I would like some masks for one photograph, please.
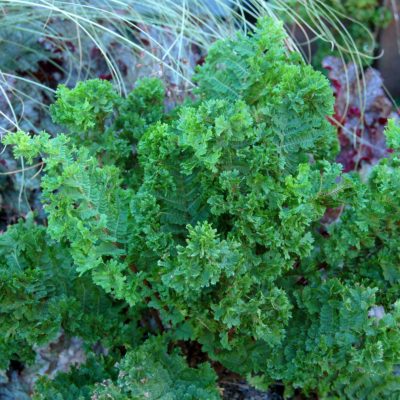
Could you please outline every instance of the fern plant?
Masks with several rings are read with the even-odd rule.
[[[124,305],[115,303],[86,277],[79,278],[75,269],[67,247],[54,241],[49,237],[45,227],[36,225],[31,213],[26,220],[12,226],[0,238],[0,252],[1,256],[0,269],[1,282],[0,299],[0,369],[5,370],[11,360],[27,364],[32,363],[35,358],[35,351],[38,347],[46,345],[57,338],[61,331],[69,337],[78,336],[84,338],[88,349],[100,341],[110,349],[121,344],[129,344],[138,334],[134,323],[124,323],[128,317],[123,310]]]
[[[333,114],[333,97],[328,80],[285,49],[282,25],[266,18],[254,34],[216,43],[197,75],[198,98],[168,113],[163,112],[163,89],[157,81],[145,80],[126,98],[119,97],[105,81],[86,81],[72,90],[61,87],[52,110],[55,121],[65,124],[69,133],[52,138],[44,132],[32,137],[22,132],[7,136],[4,143],[14,146],[14,154],[32,163],[37,157],[43,160],[42,198],[49,225],[42,230],[66,251],[77,280],[91,279],[116,304],[123,304],[149,338],[140,345],[122,345],[127,352],[120,360],[118,377],[97,358],[100,374],[82,381],[79,370],[38,387],[37,399],[63,398],[63,382],[73,385],[77,398],[111,398],[218,399],[213,370],[206,363],[191,369],[179,352],[178,344],[185,340],[199,343],[209,359],[247,377],[251,383],[264,387],[278,380],[284,382],[288,396],[296,389],[318,393],[321,398],[396,398],[400,387],[396,367],[399,362],[399,316],[394,272],[389,280],[368,272],[368,260],[362,273],[352,267],[365,258],[352,253],[352,242],[345,236],[348,229],[368,238],[364,252],[379,251],[372,241],[376,236],[374,228],[385,220],[368,209],[369,202],[375,201],[374,209],[389,216],[379,205],[396,189],[396,156],[375,168],[382,183],[363,183],[354,175],[342,174],[340,165],[333,163],[338,146],[334,130],[326,118]],[[320,219],[334,206],[344,210],[342,220],[326,229]],[[372,261],[379,262],[392,244],[390,234],[378,243],[383,252]],[[396,148],[397,128],[391,125],[388,135]],[[351,223],[369,214],[372,223]]]

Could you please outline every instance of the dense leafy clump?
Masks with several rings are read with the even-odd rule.
[[[333,162],[338,147],[334,129],[326,119],[333,114],[333,96],[326,78],[286,51],[282,26],[264,19],[254,35],[216,43],[197,75],[198,99],[169,113],[162,112],[163,89],[156,80],[143,80],[127,99],[119,97],[107,82],[90,81],[79,84],[75,90],[60,88],[52,111],[57,122],[66,124],[70,132],[53,138],[45,133],[32,137],[22,132],[7,136],[4,142],[14,146],[14,155],[32,162],[39,157],[43,160],[42,198],[49,225],[42,232],[60,244],[78,281],[90,278],[116,304],[124,304],[124,330],[135,320],[143,335],[143,344],[124,342],[125,356],[113,354],[114,360],[120,359],[117,374],[102,356],[94,353],[93,376],[82,379],[91,366],[57,378],[54,382],[42,381],[37,387],[37,399],[68,398],[62,391],[71,384],[76,398],[218,399],[214,372],[206,362],[191,369],[179,351],[179,342],[198,342],[206,356],[263,387],[282,380],[288,396],[297,387],[307,393],[316,392],[323,398],[380,398],[397,398],[400,388],[396,367],[400,363],[396,274],[395,242],[392,237],[398,222],[389,223],[395,212],[397,152],[377,166],[369,182],[363,183],[354,175],[341,174],[341,166]],[[327,227],[320,222],[328,210],[336,207],[343,212],[340,220]],[[387,135],[397,150],[398,130],[392,125]]]
[[[69,374],[59,374],[53,382],[43,378],[36,386],[35,400],[77,400],[91,398],[102,400],[110,399],[121,400],[161,399],[170,400],[215,400],[220,398],[215,384],[216,380],[215,372],[208,363],[204,363],[195,368],[189,368],[185,360],[177,348],[168,353],[166,337],[160,336],[150,338],[142,345],[127,353],[118,366],[111,366],[109,358],[98,359],[92,358],[83,366],[78,369],[74,368]]]
[[[100,383],[107,382],[117,379],[118,371],[115,365],[115,358],[106,356],[91,355],[86,361],[86,363],[78,367],[72,366],[71,370],[67,373],[58,373],[55,379],[51,380],[46,377],[39,378],[35,385],[35,392],[33,396],[33,400],[75,400],[90,399],[96,385]]]
[[[398,239],[400,232],[398,208],[400,197],[400,161],[398,152],[400,148],[400,130],[393,121],[389,121],[390,129],[386,131],[388,143],[394,154],[384,160],[372,170],[367,183],[359,187],[359,200],[355,206],[346,208],[338,222],[328,227],[331,240],[323,242],[324,257],[334,272],[340,268],[342,276],[356,270],[359,278],[379,286],[382,290],[382,301],[396,301],[398,294],[399,268]]]
[[[177,349],[168,354],[165,340],[162,336],[149,339],[141,346],[126,355],[119,366],[119,375],[116,383],[104,382],[95,388],[94,394],[97,398],[106,400],[111,394],[113,399],[147,399],[154,400],[158,399],[185,400],[212,400],[220,398],[215,384],[217,376],[208,363],[203,363],[194,368],[189,368],[185,360]]]
[[[33,362],[36,348],[46,345],[57,337],[62,332],[69,337],[79,336],[85,339],[88,347],[92,346],[101,340],[105,346],[117,346],[123,343],[129,344],[137,335],[135,324],[125,324],[126,315],[121,314],[124,305],[115,303],[86,277],[78,277],[67,247],[52,240],[48,235],[45,227],[36,225],[31,214],[26,221],[10,226],[6,233],[0,235],[0,355],[0,369],[6,369],[10,360],[26,363]]]

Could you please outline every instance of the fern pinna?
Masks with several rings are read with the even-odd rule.
[[[244,376],[255,385],[266,387],[278,380],[284,383],[287,397],[297,388],[307,393],[316,392],[322,398],[398,398],[400,386],[396,369],[399,362],[399,319],[395,265],[383,266],[373,274],[369,257],[378,224],[383,231],[373,263],[396,263],[385,256],[394,249],[393,224],[383,222],[381,202],[392,195],[395,204],[397,153],[377,167],[370,182],[364,184],[354,175],[342,174],[340,165],[333,162],[338,147],[334,129],[327,120],[333,110],[333,97],[327,79],[285,49],[283,26],[268,19],[261,21],[255,34],[215,43],[197,74],[197,99],[164,114],[162,85],[155,79],[142,80],[127,98],[119,97],[108,82],[98,80],[81,83],[73,90],[61,87],[52,110],[55,121],[65,125],[70,132],[53,138],[45,133],[32,137],[22,132],[7,136],[4,142],[14,146],[14,155],[31,161],[40,156],[45,164],[42,182],[42,199],[48,218],[47,236],[61,244],[80,280],[91,277],[93,283],[103,289],[107,298],[126,305],[127,323],[135,322],[140,328],[135,343],[125,343],[126,352],[118,378],[104,367],[105,360],[93,358],[105,381],[87,380],[83,383],[78,369],[51,382],[41,382],[37,399],[60,398],[65,382],[75,386],[80,398],[151,399],[216,399],[215,374],[206,363],[190,369],[178,348],[182,341],[198,342],[208,359]],[[320,222],[327,209],[340,206],[343,218],[328,228]],[[355,244],[346,239],[346,232],[356,232]],[[387,133],[391,137],[398,133],[394,125]],[[374,312],[384,308],[383,316]],[[154,336],[141,343],[148,334]]]

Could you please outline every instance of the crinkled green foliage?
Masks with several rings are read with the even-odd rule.
[[[216,43],[197,75],[199,100],[163,117],[161,113],[161,87],[149,79],[127,99],[117,98],[110,109],[121,116],[95,128],[95,142],[87,142],[72,129],[69,134],[50,138],[45,132],[33,138],[21,132],[6,137],[6,143],[14,146],[15,155],[32,160],[40,155],[45,164],[41,195],[48,217],[47,234],[65,246],[81,279],[89,276],[112,297],[155,318],[168,336],[150,339],[143,346],[130,350],[121,362],[119,377],[96,385],[96,398],[154,398],[177,399],[213,398],[218,395],[211,387],[214,378],[208,366],[190,369],[174,349],[175,340],[197,340],[208,357],[262,386],[281,380],[289,394],[297,387],[308,393],[317,391],[320,398],[397,398],[400,386],[396,368],[400,362],[396,240],[397,232],[398,155],[398,129],[392,123],[387,135],[396,151],[374,169],[366,184],[353,175],[342,174],[340,166],[332,162],[337,146],[335,134],[325,117],[333,112],[333,97],[326,79],[294,56],[286,54],[282,26],[264,19],[254,35]],[[104,143],[101,135],[129,142],[136,151],[120,152],[96,148],[93,143]],[[84,84],[90,99],[92,85],[104,91],[103,82],[81,84],[74,98],[74,89],[66,94],[69,104],[85,103]],[[60,121],[65,117],[72,128],[76,125],[61,96],[53,108]],[[328,208],[340,207],[341,218],[326,228],[320,221]],[[96,112],[104,114],[100,106],[89,118],[97,122]]]
[[[31,214],[25,222],[21,221],[8,229],[6,233],[0,235],[0,369],[5,369],[10,361],[31,362],[34,358],[34,350],[38,347],[43,346],[56,339],[62,330],[67,336],[79,336],[84,338],[88,347],[101,340],[105,346],[129,345],[137,335],[135,325],[125,323],[127,316],[122,313],[124,305],[115,303],[86,277],[79,278],[75,269],[67,247],[54,241],[49,237],[45,227],[36,225]]]
[[[118,378],[115,383],[109,381],[98,385],[94,391],[94,398],[101,400],[110,398],[110,392],[115,400],[126,399],[139,400],[143,399],[156,400],[215,400],[220,398],[216,385],[216,376],[215,372],[208,363],[203,363],[194,368],[188,367],[186,361],[176,348],[168,353],[165,337],[160,336],[150,338],[141,346],[125,355],[118,367],[119,371]]]
[[[44,376],[39,379],[35,386],[33,397],[34,400],[90,400],[96,384],[105,381],[116,380],[119,372],[115,366],[115,359],[112,357],[101,357],[91,354],[85,364],[78,367],[73,366],[68,373],[61,373],[57,374],[56,378],[52,380]]]
[[[322,252],[324,259],[332,268],[332,273],[339,271],[341,275],[348,275],[357,270],[358,277],[371,284],[378,285],[382,290],[381,296],[395,301],[398,295],[397,286],[400,276],[400,272],[398,267],[400,260],[398,250],[399,243],[397,239],[400,233],[400,217],[399,213],[400,195],[400,159],[399,155],[400,145],[400,129],[392,119],[389,123],[386,133],[388,145],[392,147],[393,152],[390,157],[383,160],[373,168],[366,184],[359,184],[358,201],[351,207],[346,208],[341,216],[340,221],[328,227],[331,240],[323,242]]]
[[[310,278],[307,287],[293,291],[294,308],[285,341],[272,352],[263,353],[268,360],[262,372],[268,377],[267,382],[278,379],[291,384],[286,386],[286,394],[291,395],[291,387],[299,387],[308,392],[316,391],[320,398],[329,399],[334,398],[367,399],[389,398],[396,399],[400,393],[400,379],[396,372],[400,353],[398,325],[400,321],[399,303],[385,305],[386,311],[383,317],[373,310],[379,310],[378,288],[360,284],[353,280],[335,278],[325,279],[323,271]]]
[[[104,400],[111,398],[117,400],[140,400],[144,399],[155,400],[208,400],[219,399],[219,393],[216,387],[216,373],[207,362],[200,364],[194,368],[190,368],[178,348],[168,351],[168,341],[172,338],[161,335],[156,337],[151,337],[141,345],[130,351],[115,365],[111,365],[112,357],[91,356],[85,365],[78,368],[73,368],[71,372],[58,374],[55,380],[41,378],[35,387],[34,400],[89,400],[93,399]]]
[[[276,145],[284,156],[296,157],[296,165],[305,160],[300,157],[305,155],[302,150],[307,150],[316,158],[330,158],[337,150],[337,142],[332,128],[324,116],[332,114],[334,99],[325,79],[310,66],[303,63],[297,53],[289,53],[284,44],[285,34],[280,23],[274,23],[257,30],[252,37],[241,35],[235,39],[217,42],[210,50],[206,62],[199,70],[195,78],[199,86],[199,93],[206,99],[214,98],[218,99],[243,100],[253,109],[253,117],[259,128],[270,133]]]
[[[121,130],[127,139],[132,143],[132,139],[140,139],[140,138],[149,125],[160,120],[164,112],[164,102],[165,90],[161,81],[153,78],[147,78],[139,81],[134,91],[129,94],[121,103],[119,110],[119,115],[116,121],[115,130]]]
[[[113,113],[114,102],[119,98],[110,82],[103,80],[95,79],[85,82],[79,82],[73,91],[69,89],[64,85],[59,85],[56,94],[57,99],[56,104],[51,106],[52,115],[54,122],[61,124],[69,129],[71,133],[79,135],[103,129],[107,118]]]
[[[137,82],[136,87],[127,98],[121,99],[109,81],[97,79],[81,82],[72,90],[63,85],[59,85],[56,94],[56,101],[51,107],[51,111],[54,122],[60,124],[68,129],[71,142],[79,148],[84,145],[89,151],[91,155],[97,155],[102,164],[117,164],[124,171],[135,167],[134,160],[137,141],[149,125],[161,119],[163,115],[164,87],[160,80],[152,78],[145,78]]]
[[[76,274],[71,267],[71,259],[65,248],[45,247],[46,233],[44,228],[35,226],[31,217],[26,224],[22,222],[9,228],[7,232],[0,236],[0,361],[0,368],[4,369],[13,357],[20,358],[25,361],[33,358],[33,346],[37,345],[46,344],[59,333],[63,320],[68,317],[68,310],[75,307],[75,299],[68,295],[72,287],[66,287]],[[64,283],[59,288],[56,282],[61,276]]]

